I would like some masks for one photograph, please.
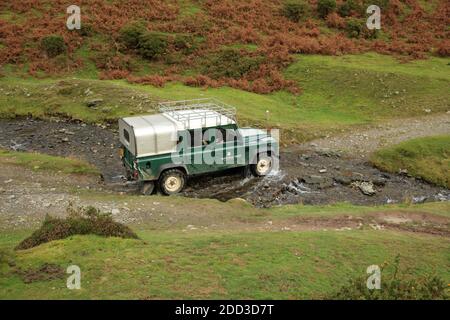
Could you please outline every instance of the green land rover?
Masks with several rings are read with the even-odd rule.
[[[250,168],[253,174],[257,176],[265,176],[278,167],[278,142],[275,135],[265,130],[246,128],[239,128],[237,124],[235,108],[214,99],[198,99],[185,101],[168,102],[159,104],[159,114],[128,117],[119,120],[119,135],[122,146],[121,151],[121,157],[127,172],[127,179],[141,181],[141,194],[152,194],[156,186],[166,195],[179,193],[184,188],[188,176],[209,173],[237,167]]]

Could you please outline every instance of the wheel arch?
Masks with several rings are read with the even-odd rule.
[[[168,170],[173,169],[177,169],[181,171],[187,176],[189,175],[189,173],[186,166],[185,165],[175,164],[167,164],[160,166],[158,173],[156,176],[157,180],[158,179],[161,177],[162,173]]]

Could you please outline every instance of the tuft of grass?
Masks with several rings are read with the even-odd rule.
[[[91,175],[98,176],[101,175],[97,168],[82,160],[73,158],[65,158],[43,154],[26,152],[7,151],[7,150],[0,149],[0,163],[18,165],[35,171],[42,170],[61,172],[67,174]]]
[[[449,188],[450,188],[450,135],[448,136],[437,136],[413,139],[388,148],[382,149],[374,153],[371,158],[371,162],[380,169],[390,172],[397,172],[406,169],[410,175],[421,178],[429,182]]]
[[[74,235],[85,235],[90,234],[108,237],[116,237],[137,239],[138,237],[130,228],[120,223],[113,221],[110,214],[102,213],[97,209],[93,207],[81,208],[74,208],[71,204],[68,209],[69,215],[64,219],[47,216],[46,217],[41,227],[30,236],[22,241],[16,248],[19,250],[27,249],[52,241],[67,238]]]

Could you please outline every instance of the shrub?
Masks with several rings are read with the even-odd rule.
[[[337,5],[335,0],[319,0],[317,4],[317,9],[318,13],[321,18],[324,18],[329,14],[335,11]]]
[[[347,24],[346,23],[345,19],[341,17],[341,16],[334,12],[334,13],[329,14],[326,19],[326,23],[328,27],[341,29],[345,28]]]
[[[66,238],[73,235],[82,235],[91,234],[108,237],[117,237],[138,239],[137,235],[128,227],[122,224],[113,221],[109,213],[102,213],[97,209],[93,207],[80,208],[75,208],[70,204],[67,210],[69,216],[65,219],[57,218],[47,215],[41,227],[37,230],[29,237],[24,240],[15,248],[19,250],[31,248],[50,241]]]
[[[205,73],[209,74],[213,79],[226,78],[232,78],[237,79],[252,71],[256,70],[262,62],[264,60],[262,56],[250,56],[244,52],[237,49],[228,48],[223,50],[211,57],[204,68]]]
[[[400,256],[397,256],[392,266],[392,270],[388,275],[386,271],[387,264],[381,267],[382,275],[381,289],[377,290],[369,290],[366,285],[367,275],[350,279],[348,283],[339,289],[339,290],[328,297],[329,299],[348,300],[414,300],[449,299],[446,291],[447,285],[444,280],[437,276],[432,276],[416,279],[410,279],[402,276],[406,272],[400,272],[399,268],[400,260]]]
[[[130,72],[126,70],[106,70],[108,71],[104,71],[100,72],[99,77],[100,80],[114,80],[123,79],[127,78],[130,74]]]
[[[49,57],[54,57],[65,52],[66,52],[66,45],[63,38],[59,35],[48,35],[50,36],[43,37],[41,40],[41,46],[48,56]]]
[[[170,76],[156,75],[147,75],[145,76],[140,77],[132,76],[128,76],[127,79],[128,82],[131,83],[145,84],[152,85],[156,87],[164,87],[165,84],[170,81],[175,80],[175,78]]]
[[[384,10],[388,9],[390,2],[390,0],[365,0],[363,4],[363,8],[367,8],[371,5],[375,5],[379,6],[382,10]]]
[[[306,15],[308,11],[308,6],[304,1],[298,0],[290,0],[286,2],[285,2],[283,6],[281,11],[282,15],[283,15],[289,19],[294,22],[296,22],[300,21],[302,17],[306,16]]]
[[[444,40],[440,42],[436,50],[436,54],[439,56],[444,57],[449,57],[450,55],[450,40]]]
[[[179,51],[183,52],[185,54],[189,54],[193,52],[194,52],[197,47],[197,44],[193,36],[189,35],[181,34],[176,34],[173,40],[173,45],[176,50]]]
[[[358,12],[359,14],[362,10],[362,7],[354,0],[348,0],[339,6],[338,11],[338,12],[340,16],[345,17],[349,16],[354,12]]]
[[[377,37],[378,35],[378,30],[369,30],[366,25],[366,21],[364,19],[352,18],[347,19],[346,28],[349,37],[354,38],[360,38],[373,39]]]
[[[86,24],[82,24],[80,30],[78,30],[79,34],[83,37],[89,37],[95,34],[95,31],[92,25]]]
[[[165,53],[168,45],[167,36],[160,33],[152,32],[146,32],[139,37],[139,52],[142,57],[148,59],[153,59]]]
[[[351,18],[347,20],[346,26],[346,30],[348,34],[349,37],[356,38],[360,37],[363,31],[363,29],[365,26],[363,21],[359,19],[353,18]]]
[[[146,32],[146,28],[143,22],[133,22],[129,24],[120,29],[119,34],[119,41],[123,44],[126,49],[136,49],[139,47],[140,41],[140,37]]]

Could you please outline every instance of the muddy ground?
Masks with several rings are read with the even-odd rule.
[[[267,207],[275,205],[300,203],[309,204],[325,204],[345,201],[355,204],[373,205],[406,201],[418,202],[433,201],[450,201],[450,191],[411,177],[406,174],[390,174],[380,171],[369,164],[364,156],[327,148],[315,143],[309,143],[282,151],[280,155],[280,171],[270,176],[263,178],[244,177],[243,170],[238,169],[212,175],[194,177],[190,178],[183,195],[188,197],[215,198],[224,201],[234,198],[242,198],[259,207]],[[62,121],[51,122],[31,119],[20,119],[16,120],[2,119],[0,123],[0,147],[22,151],[34,151],[55,155],[81,158],[93,164],[101,170],[104,180],[104,187],[111,190],[138,193],[137,186],[124,181],[124,170],[117,152],[119,146],[117,132],[112,128]]]

